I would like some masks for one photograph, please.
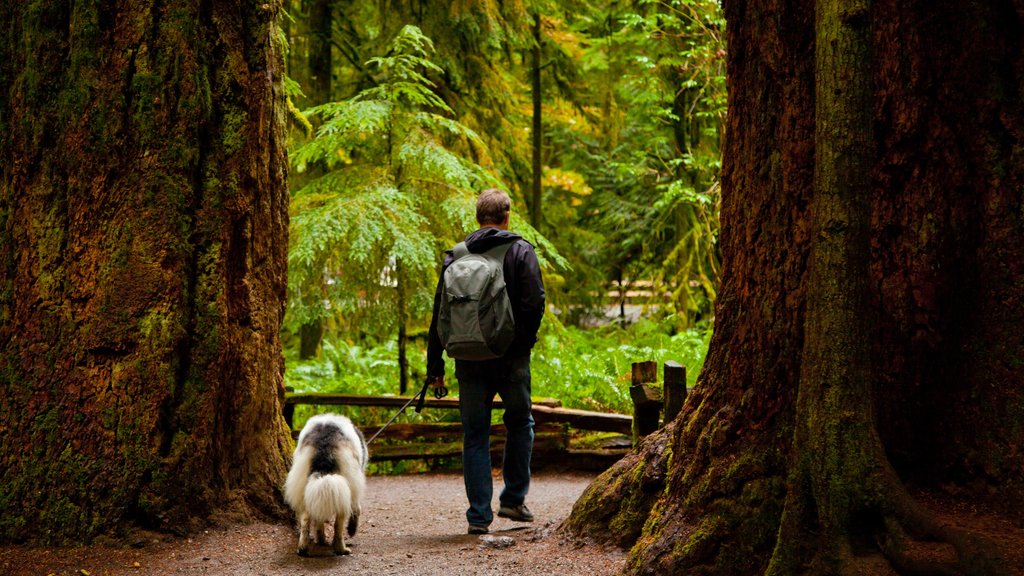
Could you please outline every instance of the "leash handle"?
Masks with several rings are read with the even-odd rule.
[[[430,385],[428,380],[423,386],[417,395],[418,399],[417,404],[415,410],[416,413],[420,413],[425,405],[426,395],[427,389]]]
[[[414,412],[420,413],[425,404],[427,387],[431,384],[428,378],[418,395],[418,402]],[[433,388],[433,396],[437,399],[443,399],[449,392],[447,388],[443,386]]]
[[[415,401],[418,402],[414,412],[420,413],[425,404],[427,388],[430,386],[429,381],[427,381],[415,396],[411,398],[366,442],[367,446],[371,443],[390,425],[391,425],[398,416]],[[445,397],[448,393],[448,389],[442,386],[434,389],[434,397],[438,399]]]

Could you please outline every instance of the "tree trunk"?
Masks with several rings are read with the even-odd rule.
[[[333,65],[332,54],[333,17],[332,10],[333,0],[313,0],[310,10],[308,23],[310,28],[308,62],[309,83],[307,96],[310,105],[314,106],[330,102],[332,98]],[[323,318],[316,318],[302,325],[299,330],[300,342],[299,359],[304,360],[313,358],[317,355],[324,332]],[[304,182],[318,178],[327,171],[320,161],[308,166],[307,173],[293,182],[296,190]],[[314,128],[320,127],[319,118],[313,118]]]
[[[281,415],[284,394],[280,331],[285,301],[288,212],[281,84],[283,48],[277,28],[279,1],[241,5],[220,2],[60,3],[13,1],[0,6],[0,21],[8,32],[0,50],[0,222],[0,476],[0,540],[78,541],[135,523],[180,532],[191,531],[212,515],[283,514],[279,491],[292,441]]]
[[[299,332],[300,341],[299,358],[303,360],[310,359],[316,357],[323,336],[324,330],[323,321],[319,319],[305,323],[300,327]]]
[[[534,42],[531,51],[531,77],[533,112],[532,119],[532,178],[530,210],[530,223],[535,229],[540,230],[542,195],[542,149],[543,133],[542,110],[541,62],[542,50],[541,17],[538,13],[533,15],[533,23],[532,30]]]
[[[564,527],[571,531],[632,546],[628,572],[647,574],[857,573],[859,558],[873,550],[902,572],[999,574],[984,543],[937,524],[908,497],[901,479],[923,489],[954,486],[966,498],[992,501],[1019,520],[1024,516],[1023,393],[1017,384],[1024,346],[1024,213],[1020,209],[1024,172],[1019,143],[1024,140],[1022,17],[1011,1],[932,5],[875,0],[867,12],[822,1],[749,0],[725,3],[729,37],[729,110],[722,179],[722,287],[716,305],[716,327],[704,370],[678,418],[590,486]],[[954,543],[958,556],[939,566],[905,556],[899,546],[908,536]],[[843,68],[844,40],[824,34],[864,27],[871,60],[859,55]],[[849,128],[834,133],[834,115],[849,113]],[[825,79],[835,73],[852,75],[831,89]],[[864,65],[874,89],[863,99]],[[870,189],[869,206],[859,206],[862,189]],[[837,207],[863,216],[835,218]],[[839,205],[829,191],[850,191]],[[825,45],[815,65],[816,35]],[[871,214],[865,233],[858,228],[865,212]],[[827,23],[816,32],[815,13]],[[867,234],[869,249],[855,238]]]
[[[804,335],[796,413],[793,460],[780,533],[768,573],[783,575],[797,573],[810,556],[818,573],[828,563],[851,562],[851,539],[865,537],[883,529],[882,497],[893,476],[874,425],[871,400],[870,316],[866,314],[868,298],[870,201],[873,148],[869,0],[818,0],[816,12],[815,155],[814,193],[809,224],[811,230]]]
[[[397,296],[398,333],[397,337],[399,376],[399,393],[404,395],[408,391],[409,369],[409,362],[407,352],[408,339],[407,330],[407,320],[408,314],[406,300],[407,283],[404,278],[400,262],[396,262],[395,270],[397,282],[396,290]]]
[[[310,82],[308,95],[314,106],[331,101],[332,77],[333,73],[332,46],[333,27],[332,12],[332,6],[333,0],[313,0],[311,5],[309,19],[310,33],[309,66]]]

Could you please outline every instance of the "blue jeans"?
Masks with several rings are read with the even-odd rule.
[[[499,497],[500,504],[512,506],[523,504],[529,488],[531,456],[534,438],[531,396],[530,355],[483,361],[456,361],[456,376],[459,383],[460,410],[464,432],[463,463],[464,481],[470,506],[466,513],[469,524],[487,526],[494,520],[491,505],[493,490],[491,473],[490,440],[491,411],[495,394],[502,399],[504,406],[503,420],[507,429],[502,469],[505,486]]]

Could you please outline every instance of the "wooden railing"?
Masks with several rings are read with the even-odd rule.
[[[534,461],[550,460],[582,468],[604,468],[622,457],[633,443],[659,426],[662,404],[666,409],[666,418],[674,417],[686,395],[685,368],[669,361],[665,365],[664,402],[659,391],[649,385],[656,381],[656,365],[653,361],[633,364],[631,393],[634,403],[634,416],[562,408],[560,400],[534,399],[532,409],[535,422]],[[381,432],[370,451],[372,461],[392,461],[410,459],[437,459],[461,456],[462,425],[458,422],[422,423],[396,422]],[[295,405],[374,407],[398,409],[410,402],[409,396],[371,396],[323,393],[297,393],[287,392],[283,413],[294,437],[299,435],[293,424]],[[573,446],[573,433],[579,431],[610,432],[620,435],[604,447],[584,449]],[[504,446],[506,428],[502,425],[491,425],[491,455],[498,463]],[[454,410],[459,408],[458,398],[435,399],[427,397],[424,409]],[[381,423],[356,423],[368,439],[379,431]],[[494,398],[494,408],[503,409],[501,398]],[[413,413],[413,406],[409,406],[407,413]]]

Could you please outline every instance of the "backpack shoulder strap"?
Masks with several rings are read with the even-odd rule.
[[[485,252],[483,253],[487,256],[494,259],[500,263],[504,261],[505,256],[511,247],[515,243],[515,239],[511,242],[507,242],[493,247]]]

